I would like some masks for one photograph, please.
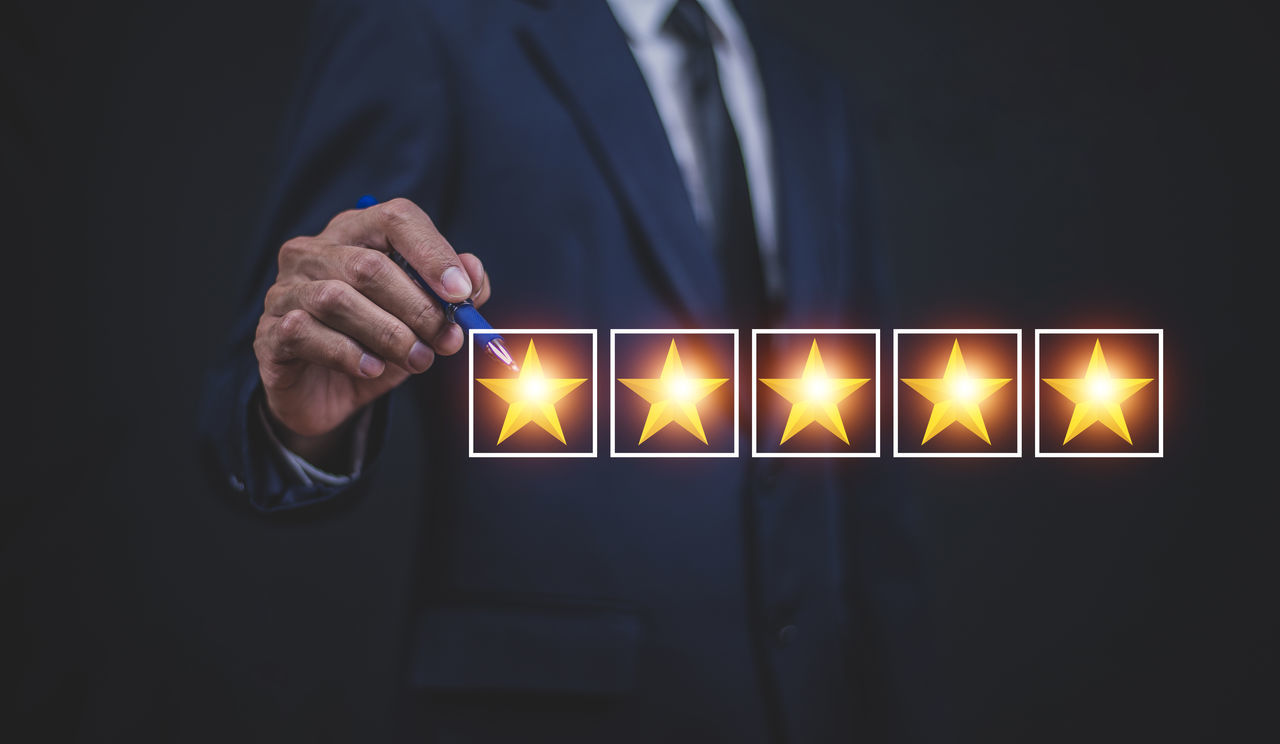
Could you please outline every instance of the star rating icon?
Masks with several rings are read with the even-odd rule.
[[[477,378],[476,381],[491,391],[509,405],[497,441],[499,445],[530,423],[535,424],[563,444],[568,444],[556,408],[557,403],[589,378],[559,378],[549,377],[545,374],[532,337],[524,358],[519,365],[520,371],[516,378]]]
[[[1013,378],[976,378],[968,374],[958,338],[954,342],[942,378],[935,379],[903,378],[903,382],[934,404],[921,444],[927,442],[950,425],[957,422],[976,435],[990,446],[991,442],[982,414],[980,404],[1003,386],[1010,382]]]
[[[750,361],[750,457],[880,457],[880,331],[875,329],[809,329],[752,329]],[[1022,331],[1018,329],[952,329],[894,329],[892,346],[893,414],[893,457],[1022,457]],[[610,329],[609,457],[739,457],[738,332],[732,329]],[[1163,332],[1159,329],[1092,329],[1035,329],[1035,457],[1163,457]],[[504,366],[496,377],[476,377],[477,370],[499,368],[471,342],[469,398],[470,457],[596,457],[597,385],[590,383],[598,366],[596,329],[496,329],[514,350],[529,337],[517,373]],[[648,373],[654,376],[618,377],[618,371]],[[559,376],[576,371],[584,377]]]
[[[779,444],[784,443],[811,424],[816,422],[847,445],[849,441],[839,409],[838,404],[868,382],[871,378],[832,378],[827,374],[816,339],[813,339],[803,371],[799,378],[760,378],[760,381],[792,404]]]
[[[1035,457],[1073,458],[1163,458],[1163,330],[1158,328],[1072,328],[1068,329],[1036,329],[1034,378],[1037,382],[1036,399]]]
[[[638,443],[641,444],[671,423],[675,423],[706,445],[708,441],[699,412],[697,404],[730,379],[728,378],[699,378],[686,375],[675,340],[672,338],[661,372],[657,378],[618,378],[619,382],[634,392],[650,405]]]
[[[894,457],[960,458],[1022,457],[1022,376],[1022,331],[1018,329],[955,328],[951,329],[895,329],[893,346],[894,410]]]
[[[1064,445],[1096,423],[1101,423],[1131,446],[1133,443],[1121,404],[1154,380],[1154,378],[1116,378],[1111,375],[1103,351],[1100,339],[1095,339],[1095,344],[1083,378],[1043,378],[1044,382],[1071,401],[1075,406],[1063,440]]]

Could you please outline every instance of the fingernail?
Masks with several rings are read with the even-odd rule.
[[[408,356],[408,361],[412,369],[419,372],[426,370],[432,362],[434,358],[434,353],[431,348],[420,342],[415,342]]]
[[[447,269],[442,273],[441,281],[446,293],[453,298],[464,299],[470,296],[472,289],[471,281],[464,270],[455,266]]]
[[[359,370],[365,377],[376,377],[381,374],[385,366],[383,361],[367,353],[363,353],[359,362]]]

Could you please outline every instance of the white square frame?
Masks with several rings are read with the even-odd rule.
[[[1163,373],[1163,329],[1098,329],[1034,329],[1034,340],[1035,424],[1034,457],[1055,458],[1163,458],[1163,446],[1164,440],[1163,421],[1164,378]],[[1041,334],[1049,335],[1156,335],[1157,339],[1157,452],[1042,452],[1040,448],[1040,398],[1041,394],[1040,349]]]
[[[739,363],[739,334],[737,329],[610,329],[610,457],[625,458],[735,458],[739,456],[739,428],[740,424],[739,385],[740,376]],[[616,452],[616,398],[617,388],[616,365],[616,335],[731,335],[733,339],[733,446],[732,452]]]
[[[1022,421],[1023,379],[1025,375],[1022,366],[1022,329],[893,329],[893,457],[898,458],[1021,458],[1023,434]],[[994,335],[1005,334],[1015,336],[1016,352],[1016,449],[1012,452],[918,452],[904,453],[899,451],[899,400],[901,393],[898,345],[899,335]]]
[[[881,456],[881,387],[883,375],[881,368],[881,342],[880,329],[752,329],[751,350],[751,458],[877,458]],[[870,335],[874,337],[875,353],[875,447],[874,452],[758,452],[758,417],[757,400],[758,388],[757,341],[759,335]]]
[[[518,329],[503,328],[479,330],[482,334],[571,335],[590,335],[592,340],[590,385],[592,398],[591,409],[592,444],[590,452],[475,452],[474,412],[475,384],[474,370],[476,354],[481,352],[475,345],[476,329],[468,329],[468,457],[473,458],[502,458],[506,459],[543,458],[594,458],[598,456],[598,346],[596,329]]]

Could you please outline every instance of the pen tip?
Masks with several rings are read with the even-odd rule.
[[[485,347],[489,354],[500,362],[514,371],[518,372],[519,368],[513,357],[500,338],[494,338],[486,343]]]

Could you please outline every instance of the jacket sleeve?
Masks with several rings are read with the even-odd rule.
[[[454,105],[442,51],[426,9],[399,2],[362,3],[352,0],[317,4],[306,26],[306,52],[275,146],[263,149],[273,162],[273,184],[266,192],[256,237],[249,242],[242,284],[245,289],[241,312],[219,361],[207,373],[202,394],[199,437],[204,463],[216,487],[264,512],[290,510],[358,490],[370,475],[385,435],[388,405],[385,397],[374,405],[365,459],[359,477],[328,484],[298,478],[264,431],[257,410],[261,389],[252,343],[266,291],[276,278],[278,246],[293,236],[319,234],[334,215],[353,207],[360,196],[369,193],[382,200],[404,195],[430,214],[437,215],[448,189]]]

